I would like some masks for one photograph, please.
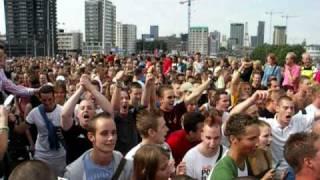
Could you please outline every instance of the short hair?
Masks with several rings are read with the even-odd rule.
[[[270,53],[266,56],[273,60],[276,60],[276,55],[274,53]]]
[[[102,112],[97,114],[88,122],[88,126],[87,131],[92,133],[95,134],[96,132],[96,121],[99,119],[111,119],[113,122],[113,118],[111,114],[107,112]]]
[[[40,89],[39,91],[40,95],[43,94],[47,94],[52,93],[53,95],[54,91],[54,87],[51,85],[43,85]]]
[[[224,112],[221,112],[215,109],[211,109],[208,113],[205,119],[204,124],[210,127],[218,125],[221,125],[222,122],[218,122],[217,117],[221,117],[222,119],[223,113]]]
[[[51,180],[56,180],[57,178],[57,176],[47,164],[39,160],[29,160],[21,163],[13,170],[9,177],[9,180],[23,180],[27,179],[38,180],[44,180],[42,179]],[[25,177],[27,176],[28,178]]]
[[[298,59],[297,58],[296,54],[293,52],[289,52],[288,51],[287,56],[289,56],[294,60]]]
[[[138,82],[132,82],[130,86],[130,89],[142,89],[141,83],[140,85]]]
[[[138,149],[135,155],[134,154],[133,167],[134,167],[133,172],[133,179],[136,180],[150,180],[155,179],[156,172],[158,171],[160,160],[161,162],[160,156],[164,156],[169,159],[169,157],[170,157],[168,153],[165,149],[158,145],[154,145],[148,144],[149,145],[144,145]]]
[[[279,106],[281,102],[285,100],[289,101],[293,101],[294,100],[290,97],[286,95],[283,96],[282,96],[278,99],[277,103]]]
[[[258,122],[259,122],[257,117],[255,117],[248,115],[244,113],[238,113],[240,114],[235,114],[230,116],[229,119],[226,124],[225,131],[225,136],[230,136],[232,135],[236,137],[239,137],[245,133],[247,125],[248,126],[250,126],[256,124],[257,126]]]
[[[205,117],[200,113],[198,112],[188,112],[183,115],[183,124],[184,130],[188,133],[192,131],[192,132],[196,132],[197,130],[197,124],[204,122]]]
[[[137,114],[136,121],[136,126],[139,133],[142,137],[147,137],[149,136],[148,131],[150,129],[157,130],[159,124],[158,123],[158,118],[159,118],[163,117],[161,112],[158,110],[153,110],[149,111],[145,109],[143,109]]]
[[[273,81],[277,81],[278,82],[277,78],[274,76],[270,76],[267,81],[267,87],[270,88],[272,84],[270,83]]]
[[[319,135],[312,133],[301,132],[299,133],[293,134],[289,137],[284,146],[284,157],[290,166],[294,169],[295,173],[297,173],[302,169],[303,165],[304,158],[309,157],[311,158],[315,156],[318,150],[315,146],[315,142],[319,140]]]
[[[223,95],[228,95],[228,93],[223,89],[218,89],[214,95],[213,99],[214,99],[215,104],[220,100],[220,96]]]
[[[164,85],[160,86],[158,93],[159,97],[163,97],[165,91],[168,90],[173,90],[173,87],[170,85]]]
[[[65,92],[67,92],[66,82],[61,80],[59,80],[55,82],[54,89],[56,91],[60,89],[61,89]]]
[[[314,97],[318,95],[320,95],[320,85],[318,84],[314,84],[316,85],[313,85],[311,89],[312,93],[312,94]]]

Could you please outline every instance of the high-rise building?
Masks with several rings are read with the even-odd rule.
[[[190,29],[190,33],[188,39],[188,52],[191,53],[199,52],[204,55],[207,55],[208,53],[208,27],[191,27]]]
[[[128,24],[123,24],[123,28],[122,26],[123,32],[123,44],[123,49],[126,55],[129,55],[136,52],[136,48],[137,34],[137,29],[136,25]]]
[[[85,0],[85,39],[86,41],[83,48],[83,55],[89,55],[95,53],[102,53],[107,54],[116,44],[116,7],[110,1],[106,0]]]
[[[254,48],[258,46],[258,37],[256,36],[251,36],[251,47]]]
[[[83,36],[82,33],[78,32],[64,32],[63,30],[59,30],[59,31],[57,34],[58,53],[61,54],[69,55],[73,55],[80,54],[80,53],[82,49]]]
[[[255,46],[260,46],[264,44],[264,37],[265,23],[264,21],[260,21],[258,22],[257,37],[257,45]]]
[[[116,22],[116,47],[121,51],[123,47],[123,30],[122,28],[123,26],[121,22]]]
[[[151,26],[150,27],[150,38],[158,39],[159,37],[159,26],[157,25],[153,25]]]
[[[57,27],[56,0],[4,0],[5,13],[6,23],[6,32],[8,47],[7,46],[9,56],[51,56],[55,55],[57,48],[56,34],[57,32],[56,25]]]
[[[212,32],[210,32],[209,39],[209,54],[210,56],[214,56],[218,54],[220,47],[220,36],[221,36],[220,32],[216,31]]]
[[[240,23],[232,23],[230,27],[230,39],[232,39],[234,43],[234,39],[235,41],[236,39],[235,46],[239,46],[237,47],[242,48],[244,44],[244,24]]]
[[[276,45],[285,45],[286,43],[286,38],[287,40],[286,33],[286,26],[274,26],[273,40],[273,44]]]

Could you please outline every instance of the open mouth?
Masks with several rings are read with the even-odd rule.
[[[85,119],[89,119],[90,117],[88,113],[84,113],[83,118]]]
[[[291,115],[287,115],[286,117],[287,119],[291,119],[292,116]]]

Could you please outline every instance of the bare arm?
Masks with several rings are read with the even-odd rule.
[[[2,160],[4,155],[7,150],[8,144],[8,125],[7,127],[8,119],[8,114],[6,110],[3,106],[0,106],[0,128],[4,128],[0,131],[0,160]]]
[[[150,102],[152,91],[152,86],[154,86],[154,81],[153,74],[150,72],[149,71],[146,78],[146,82],[142,95],[141,102],[142,106],[147,106],[151,103]]]
[[[115,88],[112,95],[111,104],[112,107],[115,112],[119,112],[120,110],[121,93],[121,82],[122,84],[121,80],[124,74],[124,71],[119,71],[116,75],[114,79],[116,82],[115,87],[113,88]]]
[[[230,115],[237,114],[243,112],[252,105],[254,104],[259,100],[265,100],[268,96],[268,91],[263,91],[259,90],[257,91],[250,97],[244,101],[238,104],[231,110]]]
[[[73,118],[72,118],[74,111],[75,107],[77,103],[80,98],[81,94],[85,91],[84,90],[83,86],[79,86],[81,87],[76,90],[76,91],[65,103],[62,109],[61,117],[60,121],[62,129],[66,131],[70,129],[72,127],[73,123]]]
[[[184,103],[187,104],[191,102],[196,98],[201,95],[202,92],[207,89],[212,81],[213,80],[209,79],[203,83],[195,89],[193,90],[191,94],[184,98]]]

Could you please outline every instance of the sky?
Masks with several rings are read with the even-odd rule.
[[[286,25],[286,20],[280,16],[290,15],[288,16],[296,16],[288,19],[288,44],[301,43],[305,38],[308,44],[320,44],[320,24],[319,22],[320,14],[319,10],[320,6],[320,0],[193,0],[191,10],[191,26],[208,26],[210,32],[217,30],[228,37],[230,34],[230,23],[243,23],[248,22],[248,30],[249,36],[256,35],[258,22],[261,20],[266,22],[265,27],[265,42],[269,42],[270,28],[270,16],[265,12],[275,11],[283,13],[273,15],[272,21],[272,25]],[[139,39],[143,33],[148,34],[150,25],[159,25],[159,32],[160,36],[184,33],[187,33],[187,3],[182,5],[179,2],[183,0],[110,0],[116,5],[117,11],[117,20],[125,24],[133,24],[137,25]],[[84,0],[57,0],[58,27],[70,31],[79,31],[84,32]],[[5,33],[4,0],[0,0],[0,34]]]

